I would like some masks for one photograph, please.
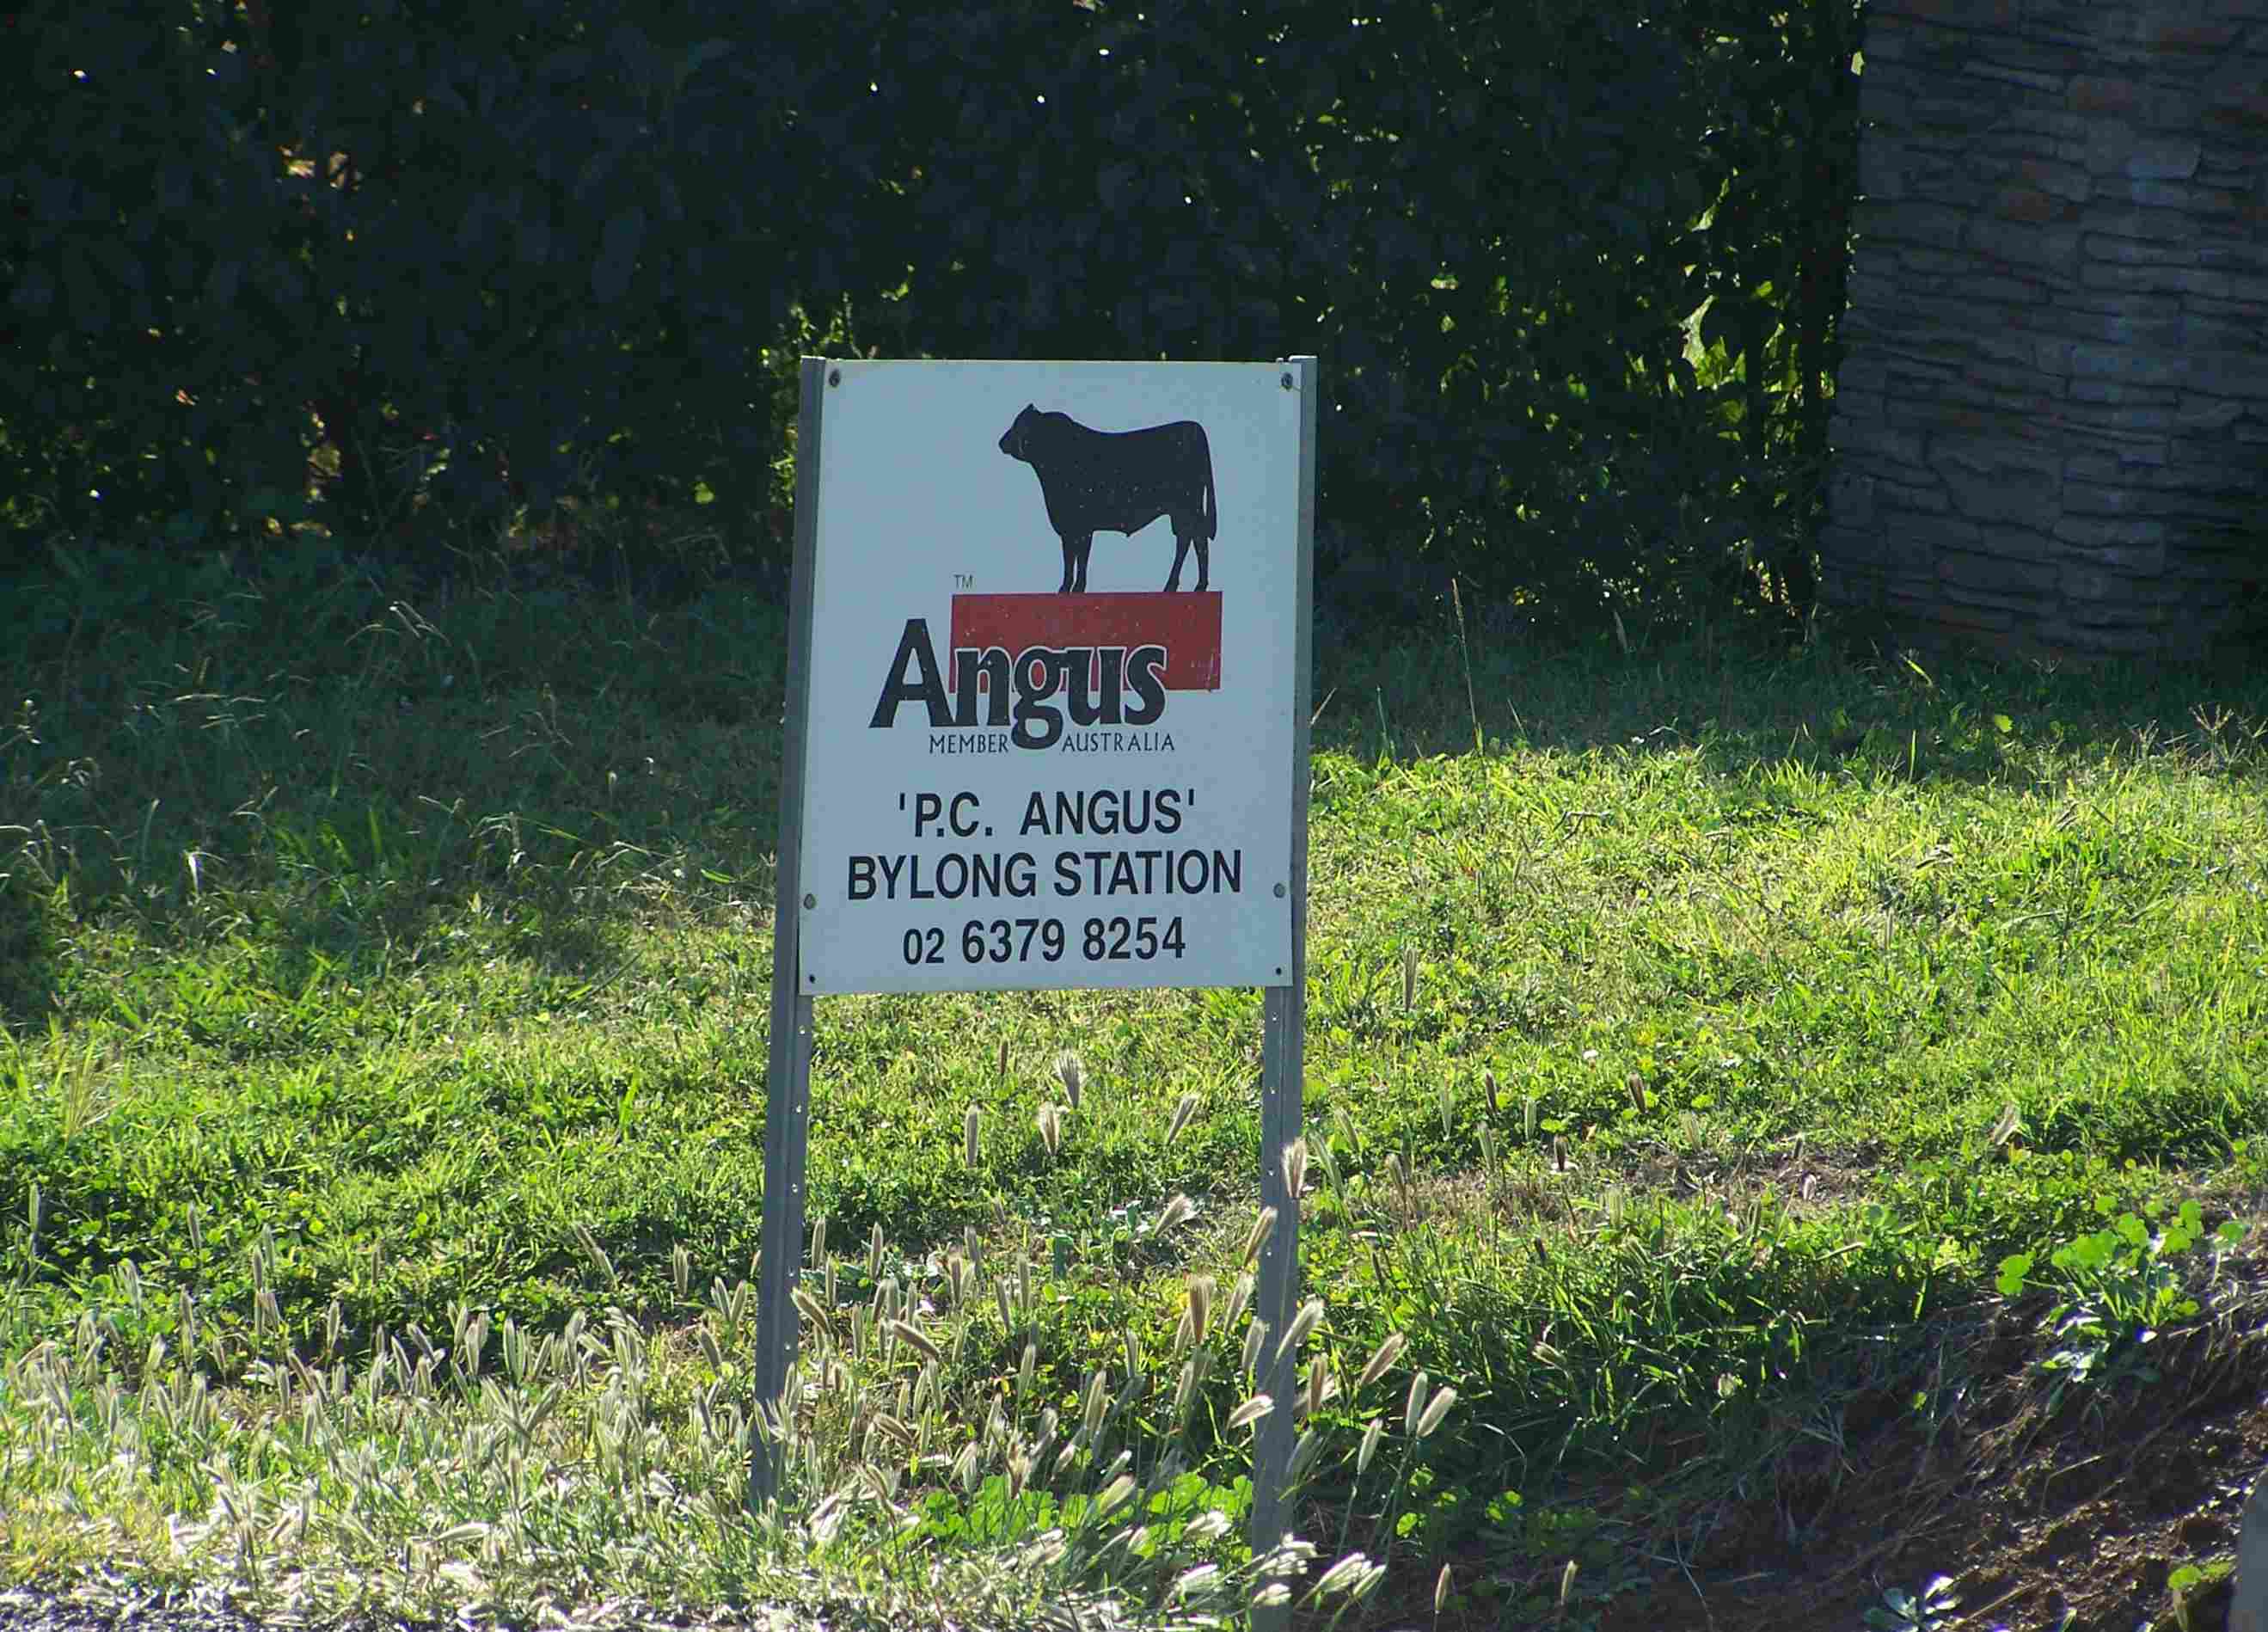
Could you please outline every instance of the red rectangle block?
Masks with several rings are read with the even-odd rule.
[[[952,639],[954,649],[999,646],[1013,655],[1035,646],[1055,648],[1163,646],[1168,656],[1160,675],[1170,690],[1216,690],[1219,688],[1221,667],[1221,596],[1218,591],[1165,593],[957,594],[953,597]]]

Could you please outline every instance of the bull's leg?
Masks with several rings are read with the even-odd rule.
[[[1170,575],[1164,587],[1166,592],[1174,592],[1180,588],[1180,580],[1184,561],[1189,552],[1191,541],[1188,535],[1176,533],[1176,551]],[[1203,588],[1202,577],[1204,570],[1200,556],[1200,587]]]
[[[1060,535],[1064,565],[1062,580],[1058,587],[1058,593],[1070,593],[1073,589],[1075,569],[1079,558],[1075,540],[1075,535],[1066,532]]]
[[[1076,535],[1076,541],[1071,547],[1076,563],[1076,576],[1073,587],[1077,593],[1086,593],[1087,587],[1087,572],[1094,534],[1089,531]]]
[[[1200,535],[1194,540],[1197,560],[1197,579],[1195,589],[1201,594],[1207,589],[1209,580],[1209,540]]]

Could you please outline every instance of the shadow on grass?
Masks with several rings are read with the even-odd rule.
[[[61,881],[63,929],[123,929],[139,957],[256,955],[265,986],[292,989],[330,971],[353,978],[500,949],[542,974],[587,979],[612,968],[629,923],[641,914],[768,895],[776,809],[784,617],[759,588],[722,582],[714,594],[656,604],[562,587],[440,587],[422,604],[375,582],[342,577],[312,586],[254,578],[161,625],[110,629],[6,676],[24,713],[0,742],[0,874]],[[40,959],[0,954],[0,1016],[21,1027],[56,995]],[[1,905],[0,936],[29,933],[24,907]]]
[[[247,580],[172,621],[56,650],[7,676],[25,711],[0,744],[0,872],[61,880],[62,905],[0,924],[0,935],[101,920],[130,921],[138,954],[255,946],[274,988],[503,952],[545,975],[586,981],[614,967],[620,937],[642,913],[730,904],[761,918],[770,905],[785,630],[776,585],[718,580],[707,594],[651,602],[565,580],[440,583],[422,602],[365,576]],[[1315,675],[1315,747],[1382,762],[1515,746],[1553,752],[1694,753],[1712,775],[1754,782],[1782,769],[1921,783],[2051,786],[2088,764],[2174,756],[2210,773],[2250,777],[2268,760],[2268,677],[2200,670],[1921,664],[1837,650],[1609,627],[1591,634],[1543,631],[1471,602],[1386,639],[1353,639],[1343,617],[1325,620]],[[53,959],[0,956],[0,1020],[21,1028],[57,1002]]]
[[[57,947],[52,904],[40,897],[27,876],[0,871],[0,1027],[28,1030],[44,1025],[54,1009],[57,991]]]
[[[2149,668],[2129,664],[2081,669],[1972,660],[1937,662],[1838,647],[1824,637],[1805,645],[1602,631],[1587,638],[1542,636],[1501,619],[1472,615],[1463,631],[1447,613],[1395,643],[1336,641],[1319,652],[1314,744],[1366,759],[1414,759],[1510,744],[1561,753],[1698,751],[1712,773],[1748,779],[1781,765],[1930,783],[2053,786],[2082,764],[2178,756],[2199,771],[2248,778],[2268,767],[2268,674],[2227,665]]]

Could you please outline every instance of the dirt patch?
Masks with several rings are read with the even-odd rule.
[[[1729,1499],[1684,1537],[1658,1533],[1630,1543],[1610,1591],[1595,1565],[1565,1615],[1532,1613],[1551,1597],[1557,1567],[1539,1561],[1515,1580],[1497,1568],[1492,1603],[1466,1593],[1437,1621],[1432,1613],[1432,1575],[1404,1584],[1405,1597],[1377,1624],[1454,1632],[1531,1624],[1620,1632],[1859,1632],[1892,1588],[1917,1594],[1935,1577],[1950,1577],[1959,1609],[1933,1625],[1940,1632],[2124,1632],[2180,1626],[2169,1583],[2186,1565],[2211,1571],[2233,1555],[2248,1489],[2268,1466],[2268,1322],[2250,1308],[2243,1316],[2164,1342],[2157,1377],[2062,1392],[2029,1362],[2031,1351],[2014,1312],[1975,1337],[1971,1388],[1961,1408],[1925,1436],[1909,1414],[1886,1410],[1870,1432],[1848,1435],[1837,1456],[1786,1460],[1766,1488]],[[2187,1632],[2224,1632],[2229,1594],[2227,1581],[2187,1592]],[[1488,1560],[1451,1560],[1460,1587],[1491,1575]]]
[[[1961,1609],[1948,1628],[2128,1632],[2149,1621],[2173,1625],[2169,1577],[2183,1564],[2205,1568],[2232,1553],[2244,1497],[2268,1456],[2268,1346],[2250,1343],[2249,1385],[2214,1387],[2177,1408],[2154,1407],[2146,1392],[2107,1410],[2065,1400],[2043,1421],[2044,1401],[2021,1411],[1996,1436],[1979,1436],[1970,1448],[1977,1461],[1951,1479],[1937,1478],[1890,1436],[1873,1450],[1799,1547],[1805,1562],[1685,1582],[1614,1606],[1601,1625],[1616,1632],[1685,1627],[1752,1632],[1854,1632],[1890,1587],[1916,1591],[1938,1575],[1952,1577]],[[2191,1599],[2190,1632],[2215,1632],[2226,1623],[2226,1589]]]

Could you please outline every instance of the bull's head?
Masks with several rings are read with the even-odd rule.
[[[1029,454],[1027,449],[1027,433],[1031,425],[1040,416],[1035,405],[1028,403],[998,440],[999,451],[1008,455],[1029,462]]]

